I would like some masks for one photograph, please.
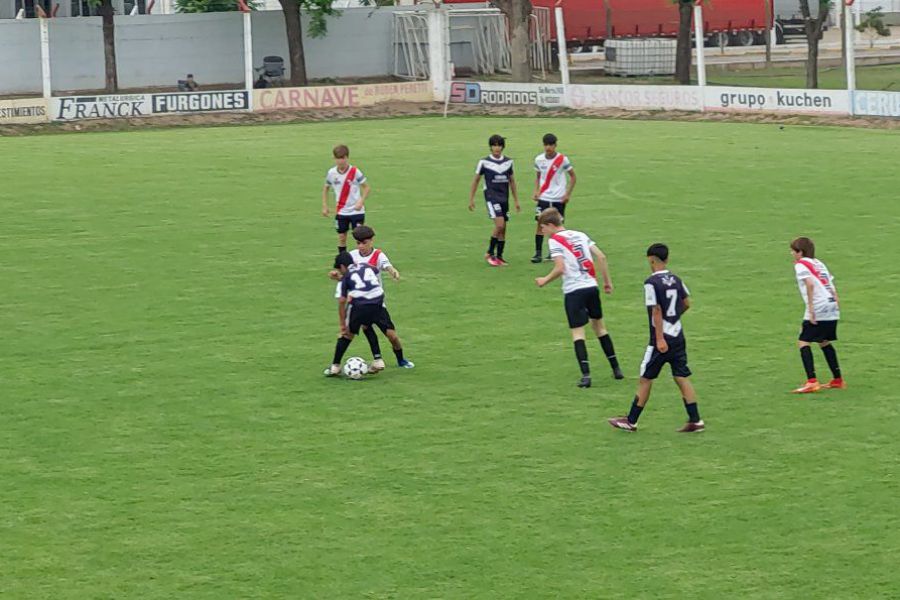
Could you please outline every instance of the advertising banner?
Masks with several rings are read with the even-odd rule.
[[[147,116],[151,115],[151,96],[147,94],[138,94],[134,95],[113,95],[66,97],[56,97],[51,99],[51,119],[64,121],[75,120],[105,118],[126,118]]]
[[[280,88],[258,89],[253,91],[254,111],[341,108],[355,108],[393,101],[404,102],[431,102],[433,98],[433,90],[431,82],[427,81],[338,86],[329,86],[294,88]]]
[[[486,82],[468,82],[456,81],[451,83],[450,92],[450,104],[486,105],[530,105],[548,107],[565,107],[565,87],[559,84],[541,84]]]
[[[697,111],[701,110],[703,98],[699,88],[687,86],[623,85],[570,85],[569,90],[570,106],[575,109],[586,108],[616,108],[632,110],[674,110]]]
[[[809,114],[849,114],[849,93],[844,90],[823,90],[725,87],[706,87],[704,101],[706,109],[714,111]]]
[[[45,122],[49,121],[47,106],[47,102],[42,98],[32,98],[28,99],[0,100],[0,125],[9,124],[25,124]]]
[[[235,91],[213,91],[178,93],[153,94],[151,98],[152,114],[158,114],[212,112],[249,110],[249,93],[245,90],[237,90]]]
[[[900,92],[886,92],[856,91],[854,94],[854,114],[864,116],[876,116],[900,118]]]

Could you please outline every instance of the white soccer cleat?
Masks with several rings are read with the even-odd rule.
[[[325,369],[324,374],[327,377],[334,377],[340,375],[341,371],[340,365],[333,364],[329,367]]]
[[[374,359],[369,368],[369,373],[375,373],[379,371],[384,370],[386,366],[383,359]]]

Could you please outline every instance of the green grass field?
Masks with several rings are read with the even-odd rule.
[[[897,132],[746,124],[539,119],[422,118],[273,126],[169,130],[0,139],[0,158],[8,167],[0,193],[0,320],[4,341],[0,362],[0,589],[7,598],[888,598],[900,593],[895,560],[900,549],[898,399],[894,380],[900,213],[895,197]],[[531,181],[530,163],[545,131],[557,132],[579,175],[568,226],[589,232],[609,256],[616,293],[603,299],[608,323],[628,377],[623,383],[610,380],[597,343],[589,343],[596,387],[581,391],[558,284],[539,291],[532,280],[550,267],[529,264],[534,224],[528,211],[510,221],[507,269],[491,269],[482,262],[490,221],[466,210],[468,184],[490,133],[505,133],[525,189]],[[334,252],[332,223],[319,215],[319,194],[333,143],[346,142],[374,188],[368,219],[404,279],[386,284],[390,309],[416,370],[394,368],[362,382],[323,379],[338,328],[332,283],[325,276]],[[674,433],[685,417],[675,386],[661,378],[635,435],[610,430],[604,418],[623,414],[631,399],[647,335],[642,289],[647,244],[669,242],[673,267],[691,288],[696,306],[684,321],[706,434],[687,437]],[[800,399],[786,392],[804,380],[795,342],[802,311],[786,244],[800,233],[814,237],[840,288],[844,320],[838,348],[850,389]],[[370,356],[361,338],[348,355]]]

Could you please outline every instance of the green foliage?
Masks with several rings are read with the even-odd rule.
[[[881,6],[866,12],[860,23],[856,26],[856,30],[860,32],[869,35],[871,43],[874,44],[874,38],[878,36],[886,37],[890,36],[891,32],[884,22],[884,14]]]
[[[554,118],[426,118],[0,138],[0,161],[10,165],[41,156],[40,174],[7,177],[0,189],[0,264],[3,270],[0,369],[0,533],[3,599],[221,600],[235,598],[295,599],[669,598],[748,599],[889,598],[899,589],[898,467],[900,403],[889,365],[900,330],[891,291],[900,279],[886,261],[900,252],[900,204],[893,202],[900,131],[746,124]],[[489,133],[506,134],[526,195],[529,162],[546,131],[556,132],[580,175],[566,224],[591,234],[609,258],[616,291],[603,297],[605,317],[628,380],[613,382],[596,339],[588,340],[595,387],[581,391],[558,283],[539,291],[532,280],[550,266],[530,264],[534,229],[527,199],[509,223],[505,269],[491,269],[481,260],[492,226],[482,206],[474,216],[465,209],[465,193]],[[323,379],[338,334],[333,282],[326,278],[336,241],[332,221],[318,216],[322,179],[337,141],[346,142],[374,188],[366,219],[404,279],[385,282],[390,309],[415,370],[394,367],[362,383]],[[636,435],[613,432],[603,419],[628,410],[648,334],[642,283],[648,272],[643,250],[654,240],[670,244],[673,270],[683,276],[696,301],[684,320],[706,434],[686,439],[673,431],[686,417],[669,374],[658,379]],[[802,313],[787,242],[808,234],[837,278],[844,309],[838,351],[851,388],[798,399],[785,392],[804,378],[794,342]],[[368,357],[367,344],[359,337],[349,355]],[[98,157],[116,157],[115,174]],[[828,370],[816,350],[820,376]]]
[[[200,13],[227,12],[239,10],[237,0],[176,0],[176,10],[180,13]],[[260,3],[253,0],[247,0],[247,3],[251,10],[257,10]]]
[[[324,37],[327,33],[327,17],[340,15],[341,11],[337,9],[333,8],[333,0],[296,0],[300,8],[309,18],[309,25],[308,32],[311,37]],[[361,0],[362,6],[381,6],[377,0]],[[292,1],[290,0],[281,0],[283,5],[285,1]]]

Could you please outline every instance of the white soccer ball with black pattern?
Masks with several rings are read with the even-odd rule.
[[[351,357],[344,363],[343,372],[346,377],[356,380],[362,379],[368,372],[368,365],[365,360],[359,357]]]

